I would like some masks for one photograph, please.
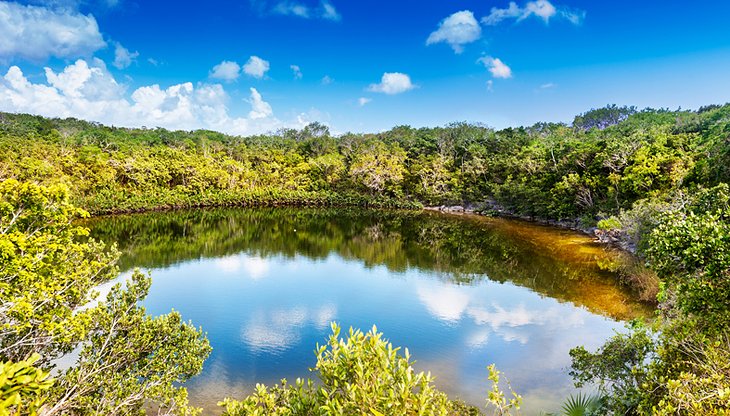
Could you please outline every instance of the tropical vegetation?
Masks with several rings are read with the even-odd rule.
[[[539,123],[530,127],[498,130],[460,122],[441,128],[398,127],[379,134],[344,134],[334,137],[322,123],[255,137],[234,137],[208,131],[176,131],[108,127],[73,119],[49,119],[26,115],[0,113],[0,414],[141,414],[147,411],[184,415],[194,413],[180,384],[199,372],[210,348],[201,330],[186,322],[176,312],[152,318],[138,304],[149,288],[149,277],[137,272],[125,286],[117,285],[104,297],[95,288],[117,276],[118,249],[92,238],[74,220],[89,215],[184,207],[272,205],[410,207],[462,204],[486,213],[500,213],[554,221],[585,228],[598,225],[600,237],[635,251],[658,276],[658,319],[644,323],[638,321],[594,352],[578,347],[572,351],[572,373],[577,385],[596,385],[600,397],[583,408],[597,414],[729,414],[730,404],[730,105],[711,105],[691,112],[610,106],[578,115],[572,124]],[[450,400],[432,387],[430,376],[413,372],[407,352],[402,356],[376,332],[351,331],[347,340],[341,340],[336,326],[332,338],[318,352],[319,385],[305,380],[272,388],[260,387],[243,401],[224,401],[226,414],[463,414],[474,409]],[[501,415],[518,408],[519,398],[507,399],[496,389],[488,398]]]

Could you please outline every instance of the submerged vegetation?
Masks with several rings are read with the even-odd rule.
[[[149,278],[137,272],[125,287],[116,286],[106,298],[90,304],[95,286],[116,276],[117,249],[87,237],[88,231],[70,222],[87,214],[75,205],[95,214],[182,207],[233,205],[285,205],[403,207],[449,204],[474,205],[477,209],[600,227],[603,238],[634,248],[660,279],[659,318],[651,323],[634,322],[627,333],[615,336],[594,353],[580,347],[572,350],[572,374],[579,385],[593,383],[601,395],[590,407],[598,414],[728,414],[730,407],[730,105],[704,107],[696,111],[643,110],[613,106],[584,113],[571,125],[547,123],[498,131],[482,126],[459,123],[440,128],[397,127],[384,133],[331,136],[325,126],[315,123],[300,131],[286,130],[264,136],[234,137],[208,131],[175,132],[159,129],[121,129],[70,119],[63,120],[0,113],[0,367],[0,414],[139,414],[150,408],[165,414],[193,414],[180,383],[199,372],[210,347],[201,332],[174,312],[152,319],[138,304],[149,288]],[[453,414],[456,404],[430,387],[430,377],[412,372],[408,355],[401,357],[375,333],[352,332],[348,341],[337,340],[337,330],[326,348],[318,350],[321,388],[303,381],[270,389],[262,387],[241,402],[225,402],[227,414],[378,414],[401,413]],[[496,392],[488,397],[505,415],[519,405]],[[79,353],[74,363],[51,377],[46,373],[71,352]],[[462,406],[457,414],[474,411]]]

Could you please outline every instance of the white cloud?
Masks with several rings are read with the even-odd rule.
[[[322,11],[321,16],[323,19],[335,21],[341,21],[341,16],[330,2],[326,1],[322,1],[321,6]]]
[[[372,101],[372,99],[364,97],[360,97],[358,100],[358,103],[360,107],[364,106]]]
[[[515,2],[510,2],[508,7],[503,9],[493,7],[489,15],[482,18],[481,22],[487,25],[495,25],[506,19],[511,18],[517,18],[522,15],[523,11]]]
[[[56,73],[49,68],[45,68],[45,73],[48,83],[68,97],[79,98],[87,98],[93,101],[104,101],[113,100],[119,97],[124,92],[124,88],[116,82],[116,81],[107,70],[103,62],[98,59],[94,59],[90,67],[86,61],[80,60],[64,69],[61,73]]]
[[[559,15],[567,20],[571,23],[575,25],[581,25],[585,19],[586,15],[586,11],[582,10],[574,10],[563,8],[559,9]]]
[[[269,103],[265,102],[262,98],[261,94],[254,88],[250,88],[251,97],[250,101],[252,108],[249,114],[250,118],[255,120],[260,119],[264,119],[272,116],[273,114],[272,108]]]
[[[301,79],[303,76],[301,69],[298,65],[290,65],[290,68],[292,71],[295,79]]]
[[[486,84],[487,85],[487,89],[489,92],[493,92],[493,80],[488,80]]]
[[[537,17],[548,23],[551,18],[556,17],[566,19],[571,23],[577,25],[581,24],[586,15],[585,11],[572,10],[564,7],[557,7],[547,0],[536,0],[527,2],[524,7],[520,7],[514,2],[510,2],[507,8],[501,8],[493,7],[489,15],[482,18],[481,22],[487,25],[496,25],[505,20],[510,19],[514,19],[518,22],[522,21],[532,16]]]
[[[264,77],[266,73],[270,68],[269,62],[256,56],[251,56],[247,62],[243,66],[243,70],[246,74],[255,78],[260,79]]]
[[[549,83],[541,84],[539,88],[543,90],[547,89],[551,89],[556,87],[557,85],[551,82]]]
[[[119,69],[124,69],[130,66],[140,54],[137,51],[131,52],[127,49],[117,42],[115,45],[115,57],[113,65]]]
[[[426,42],[427,45],[444,42],[450,45],[456,54],[463,52],[463,45],[476,41],[481,37],[481,28],[471,11],[465,10],[454,13],[440,22],[437,30],[431,33]]]
[[[306,19],[314,18],[335,21],[341,21],[341,16],[331,2],[326,0],[322,0],[317,7],[313,7],[298,1],[280,1],[269,7],[269,1],[253,0],[254,5],[260,12],[264,13],[268,12],[274,14],[298,17]]]
[[[271,107],[255,89],[251,89],[250,103],[252,109],[248,117],[232,117],[228,109],[229,96],[220,84],[199,84],[195,86],[190,82],[174,85],[164,89],[157,84],[140,87],[127,96],[124,86],[119,84],[108,71],[102,61],[95,59],[89,62],[80,59],[58,73],[49,68],[45,69],[47,83],[31,83],[17,66],[12,66],[0,80],[0,111],[37,114],[50,117],[74,117],[118,126],[133,127],[145,126],[189,130],[204,128],[232,134],[246,135],[267,132],[297,122],[283,123],[275,117]]]
[[[478,62],[482,63],[490,72],[494,78],[508,78],[512,77],[512,72],[509,66],[508,66],[498,58],[494,58],[489,56],[486,56],[479,59],[478,58]]]
[[[291,2],[280,2],[274,7],[273,12],[277,14],[288,15],[292,15],[304,18],[310,18],[310,9],[305,5],[299,3]]]
[[[94,52],[106,46],[95,18],[91,15],[86,16],[77,12],[69,10],[52,10],[42,7],[23,5],[13,2],[0,2],[0,60],[10,60],[14,58],[23,58],[37,61],[46,59],[52,56],[60,58],[73,58],[83,56],[89,56]]]
[[[325,75],[321,80],[321,84],[324,85],[329,85],[333,83],[334,81],[334,79],[328,75]]]
[[[239,78],[240,74],[241,68],[239,64],[233,61],[227,61],[223,60],[220,64],[215,65],[210,72],[209,75],[210,78],[218,79],[226,81],[233,81]]]
[[[538,0],[529,2],[525,6],[523,14],[518,20],[521,20],[533,15],[543,19],[547,23],[556,13],[556,8],[547,0]]]
[[[98,7],[103,7],[112,8],[118,5],[122,0],[28,0],[27,3],[29,3],[51,8],[61,8],[69,10],[78,10],[80,6],[84,5]]]
[[[371,84],[368,88],[369,91],[383,93],[391,95],[402,93],[415,88],[416,86],[412,83],[410,78],[407,74],[395,72],[396,73],[384,73],[379,84]]]

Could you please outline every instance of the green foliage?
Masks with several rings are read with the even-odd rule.
[[[495,365],[492,364],[487,367],[489,374],[488,378],[492,383],[492,387],[488,394],[486,401],[487,406],[493,408],[493,416],[501,416],[518,415],[522,401],[522,397],[513,391],[508,381],[507,384],[511,397],[507,398],[504,393],[499,387],[500,379],[503,375],[501,371],[497,370]]]
[[[94,414],[104,415],[141,413],[144,406],[152,403],[169,414],[182,415],[196,414],[195,410],[188,407],[186,390],[177,386],[201,371],[203,362],[210,352],[208,342],[202,338],[202,332],[188,323],[183,322],[179,314],[175,312],[153,318],[146,314],[145,310],[137,305],[146,296],[151,280],[137,271],[124,288],[117,284],[108,295],[106,301],[91,310],[93,324],[83,345],[77,363],[60,377],[51,413],[85,413],[92,409]]]
[[[649,238],[649,247],[647,254],[651,263],[663,279],[666,288],[675,293],[677,305],[684,313],[701,316],[725,326],[730,320],[730,212],[716,211],[709,211],[701,214],[672,212],[666,213],[660,217],[659,224],[652,232]]]
[[[642,329],[610,341],[595,354],[576,349],[574,370],[579,382],[597,382],[602,388],[606,412],[656,412],[662,414],[720,413],[726,408],[727,356],[721,352],[727,347],[730,301],[730,207],[730,105],[704,107],[697,111],[642,110],[614,105],[580,114],[571,125],[540,123],[530,127],[496,130],[460,122],[436,129],[401,126],[380,134],[354,134],[332,137],[326,126],[315,122],[301,131],[285,130],[273,135],[240,138],[207,131],[173,132],[162,129],[119,129],[72,119],[63,120],[2,113],[0,122],[0,258],[0,359],[17,363],[37,352],[42,356],[35,366],[45,371],[53,360],[105,334],[116,343],[123,341],[95,323],[138,325],[140,332],[130,330],[130,345],[145,349],[147,337],[172,337],[181,343],[178,351],[150,348],[148,354],[163,356],[154,371],[110,348],[108,357],[86,349],[76,369],[92,369],[95,360],[117,358],[120,377],[138,378],[107,400],[101,392],[110,389],[101,378],[95,380],[87,403],[77,397],[53,396],[70,404],[60,412],[89,413],[92,405],[109,412],[136,413],[145,399],[182,414],[188,412],[183,391],[170,386],[194,373],[207,350],[199,332],[173,314],[147,322],[142,312],[129,313],[129,321],[117,322],[112,316],[145,294],[145,278],[137,274],[127,291],[120,289],[96,307],[85,308],[94,286],[115,276],[116,250],[88,237],[87,230],[71,225],[71,219],[87,215],[73,206],[77,205],[95,214],[185,207],[266,205],[359,206],[397,208],[474,203],[501,212],[536,218],[563,220],[585,227],[604,217],[599,225],[613,239],[643,254],[661,279],[662,318],[651,336]],[[439,248],[480,255],[456,240],[434,239]],[[314,389],[306,383],[282,388],[276,396]],[[71,389],[63,377],[80,377],[67,372],[50,390]],[[170,368],[172,357],[188,357],[190,361],[178,369]]]
[[[652,380],[644,387],[646,398],[645,413],[660,415],[727,415],[730,411],[730,337],[727,330],[727,321],[723,326],[714,322],[710,325],[702,318],[679,317],[674,319],[663,327],[659,342],[659,359],[652,364]]]
[[[610,411],[616,414],[634,414],[642,403],[645,394],[642,390],[646,380],[648,370],[647,365],[654,356],[656,346],[649,330],[640,324],[634,324],[629,334],[618,334],[611,338],[594,353],[589,352],[583,347],[576,347],[570,351],[572,362],[570,374],[574,378],[576,387],[582,387],[587,384],[595,384],[604,398],[603,402],[606,412]]]
[[[317,372],[319,380],[317,385],[311,380],[304,381],[298,378],[294,384],[288,384],[286,380],[271,389],[258,384],[253,394],[240,401],[228,399],[220,403],[224,409],[224,416],[273,415],[279,416],[352,415],[452,415],[477,414],[476,409],[471,409],[460,403],[450,401],[446,395],[433,387],[433,378],[429,373],[417,372],[413,369],[410,355],[407,349],[401,355],[400,350],[384,339],[374,326],[367,334],[351,328],[345,340],[340,338],[340,327],[333,323],[331,335],[327,344],[317,348],[317,363],[313,370]]]
[[[579,392],[578,394],[570,396],[562,406],[562,416],[585,416],[598,415],[601,407],[601,402],[600,397],[592,395],[583,394]]]
[[[693,414],[722,415],[730,412],[730,239],[730,194],[727,183],[709,189],[699,188],[691,198],[681,193],[646,217],[642,239],[646,259],[659,276],[662,286],[660,295],[662,315],[650,337],[642,327],[636,328],[628,335],[620,335],[610,340],[594,354],[579,348],[570,351],[574,362],[572,374],[577,384],[596,382],[604,396],[607,410],[616,414],[688,415]],[[635,212],[644,208],[634,207]]]
[[[39,369],[33,365],[40,359],[40,354],[34,354],[29,359],[18,362],[0,362],[0,416],[21,415],[36,415],[44,401],[43,395],[53,384],[54,380],[49,377],[49,373]]]
[[[354,205],[414,207],[418,203],[433,205],[489,202],[508,212],[532,217],[566,219],[605,217],[629,210],[636,201],[660,198],[687,186],[728,183],[730,105],[695,112],[658,110],[611,106],[578,115],[572,128],[562,124],[539,123],[530,127],[496,131],[479,125],[454,123],[444,127],[415,129],[404,125],[379,134],[349,134],[332,138],[326,126],[314,122],[300,131],[283,129],[278,134],[240,138],[207,131],[178,131],[111,128],[72,119],[60,120],[4,113],[0,131],[0,179],[33,180],[47,185],[63,183],[71,187],[71,201],[95,214],[183,207],[243,205]]]
[[[576,128],[587,130],[593,128],[604,129],[613,125],[615,125],[625,120],[631,115],[636,113],[636,107],[626,107],[628,106],[619,107],[614,104],[598,109],[593,109],[580,115],[575,117],[572,125]]]
[[[3,306],[0,310],[0,357],[6,360],[19,361],[37,352],[42,358],[38,365],[45,366],[53,359],[70,352],[87,335],[91,321],[90,310],[77,312],[81,306],[89,302],[89,294],[95,286],[117,276],[113,263],[118,255],[114,248],[107,251],[102,243],[87,239],[88,229],[71,225],[72,218],[88,215],[69,204],[67,187],[61,185],[45,187],[10,180],[0,183],[0,299]]]
[[[105,299],[95,299],[94,287],[117,276],[119,270],[115,267],[118,251],[88,237],[88,230],[72,224],[73,220],[88,214],[69,204],[67,187],[60,185],[48,187],[8,180],[0,183],[0,340],[0,358],[3,362],[3,400],[8,400],[8,406],[16,406],[12,383],[20,383],[20,398],[31,395],[28,400],[43,415],[98,415],[143,414],[145,406],[156,406],[168,414],[188,415],[195,412],[187,404],[186,391],[178,385],[198,372],[211,349],[200,331],[182,320],[176,312],[152,319],[138,304],[146,295],[151,280],[136,271],[125,287],[118,283]],[[57,376],[52,386],[46,382],[47,372],[54,368],[51,361],[78,349],[80,353],[75,363]],[[21,371],[26,371],[21,377],[9,378]],[[30,405],[23,403],[25,413]]]
[[[394,196],[400,196],[402,192],[401,183],[406,171],[404,165],[406,154],[397,144],[389,146],[379,141],[366,143],[354,154],[350,169],[350,173],[355,183],[370,192],[375,194],[384,193]]]

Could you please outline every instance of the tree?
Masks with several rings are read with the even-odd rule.
[[[48,187],[8,180],[0,184],[0,329],[0,360],[8,365],[25,362],[32,358],[33,371],[47,372],[55,368],[51,361],[80,348],[79,357],[71,367],[59,373],[52,387],[35,391],[43,405],[38,412],[42,415],[89,414],[118,415],[140,413],[144,406],[158,406],[161,413],[185,415],[195,412],[188,406],[186,391],[178,385],[200,371],[211,348],[199,329],[183,321],[177,312],[154,318],[147,315],[139,303],[147,294],[151,279],[136,271],[124,289],[121,284],[116,284],[107,297],[94,305],[94,287],[117,276],[118,251],[88,237],[88,229],[72,225],[75,218],[89,215],[68,203],[68,189],[63,186]],[[28,394],[27,386],[21,389],[21,395]]]
[[[373,193],[380,193],[384,192],[398,197],[401,193],[401,184],[406,170],[404,164],[406,157],[405,152],[397,145],[387,145],[380,141],[372,141],[360,148],[354,157],[350,167],[350,175],[356,183]]]
[[[595,128],[601,130],[619,123],[625,120],[631,115],[636,113],[636,107],[632,106],[631,107],[625,106],[619,107],[615,104],[588,111],[575,117],[573,123],[573,127],[582,130],[588,130]]]

